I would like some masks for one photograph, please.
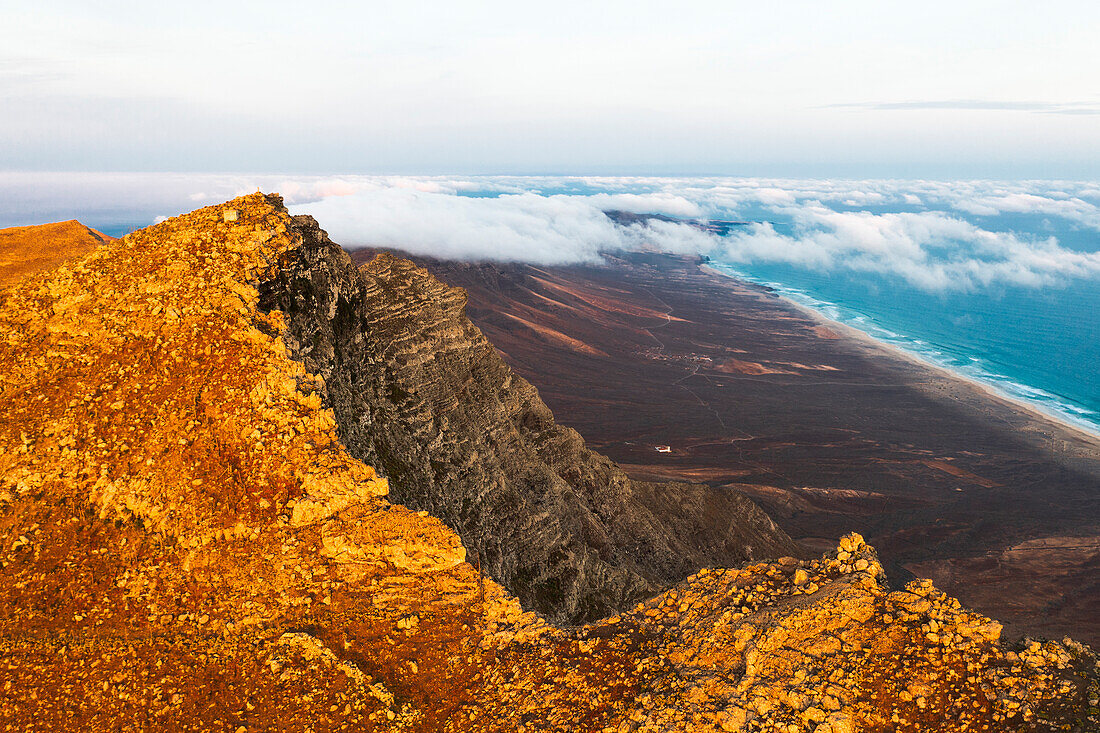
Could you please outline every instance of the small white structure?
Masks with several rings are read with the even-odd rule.
[[[672,451],[671,447],[667,445],[658,445],[654,447],[657,452],[664,453],[671,453]]]

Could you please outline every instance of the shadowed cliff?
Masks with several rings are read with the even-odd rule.
[[[1067,428],[938,369],[929,367],[812,316],[767,290],[702,268],[697,259],[652,253],[618,253],[600,266],[545,267],[424,261],[424,266],[443,280],[468,290],[467,313],[517,373],[537,384],[545,403],[634,479],[700,481],[748,495],[803,546],[825,552],[842,532],[859,531],[878,549],[893,582],[926,576],[966,604],[1006,623],[1006,634],[1100,641],[1100,440]],[[672,453],[656,453],[654,444],[672,444]]]
[[[346,253],[328,240],[312,219],[298,216],[294,224],[310,239],[309,258],[281,270],[278,279],[262,284],[260,308],[281,310],[289,328],[284,337],[291,355],[325,380],[324,403],[333,408],[341,440],[350,453],[387,476],[394,500],[441,518],[459,533],[475,562],[529,606],[557,622],[575,623],[607,616],[704,566],[731,566],[757,558],[799,554],[800,550],[748,498],[698,484],[634,482],[606,458],[588,450],[576,431],[558,426],[534,387],[511,371],[464,313],[465,292],[445,285],[412,263],[384,253],[357,270]]]

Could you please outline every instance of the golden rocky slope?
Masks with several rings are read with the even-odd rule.
[[[13,283],[32,273],[49,269],[66,260],[88,253],[97,246],[113,239],[74,220],[35,226],[13,227],[0,230],[0,287]]]
[[[82,259],[0,290],[0,719],[8,730],[114,730],[793,731],[1097,730],[1097,662],[1089,651],[1067,640],[1010,649],[999,641],[999,624],[967,611],[926,583],[889,593],[873,551],[857,536],[844,537],[837,551],[815,561],[784,559],[732,569],[707,569],[621,615],[578,628],[555,628],[523,609],[504,589],[469,565],[457,536],[437,519],[386,502],[387,483],[344,451],[314,378],[286,354],[281,313],[261,313],[255,286],[298,256],[305,241],[277,198],[257,194],[171,220],[97,249]]]

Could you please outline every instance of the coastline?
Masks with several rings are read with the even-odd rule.
[[[1004,621],[1009,635],[1071,636],[1100,644],[1100,588],[1094,580],[1100,537],[1100,442],[1092,435],[952,371],[926,361],[758,285],[702,265],[697,257],[649,253],[618,253],[601,265],[549,267],[423,261],[441,280],[468,290],[467,312],[516,372],[532,383],[558,418],[637,480],[702,482],[752,497],[789,535],[809,549],[822,551],[833,535],[857,530],[875,545],[892,581],[902,586],[912,576],[929,577],[979,610]]]
[[[699,270],[730,279],[744,286],[759,289],[781,299],[784,303],[816,322],[848,338],[887,352],[891,355],[909,362],[917,366],[938,372],[944,377],[961,381],[980,391],[989,398],[1011,407],[1026,411],[1031,417],[1048,421],[1090,443],[1100,450],[1100,427],[1090,429],[1087,421],[1076,422],[1061,414],[1043,409],[1039,404],[1005,392],[995,385],[931,360],[919,353],[905,348],[901,345],[881,339],[856,327],[832,318],[811,306],[801,303],[770,287],[736,274],[724,271],[707,263],[700,263]]]

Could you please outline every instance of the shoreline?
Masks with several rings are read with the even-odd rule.
[[[1095,585],[1095,540],[1100,533],[1100,442],[1087,432],[831,318],[766,287],[702,264],[697,256],[623,252],[601,265],[560,267],[424,262],[441,280],[467,289],[467,312],[516,372],[532,383],[555,415],[637,480],[699,482],[744,493],[758,503],[791,537],[811,548],[835,534],[858,530],[876,546],[892,578],[929,577],[979,610],[1006,623],[1012,634],[1073,635],[1095,644],[1100,638],[1100,588]],[[1073,554],[1051,548],[1065,546],[1068,538],[1090,550]],[[537,326],[516,328],[514,314]]]
[[[900,345],[880,339],[856,327],[834,319],[808,305],[800,303],[775,289],[740,276],[725,272],[705,262],[699,264],[699,269],[709,273],[733,280],[748,287],[757,288],[774,295],[796,310],[822,325],[839,332],[846,337],[887,352],[896,357],[921,367],[934,370],[944,376],[961,381],[978,390],[988,397],[1027,412],[1029,416],[1046,420],[1074,434],[1080,439],[1093,444],[1100,451],[1100,427],[1092,430],[1069,419],[1065,416],[1042,409],[1038,404],[1002,391],[992,384],[937,363],[914,351],[909,350]]]

